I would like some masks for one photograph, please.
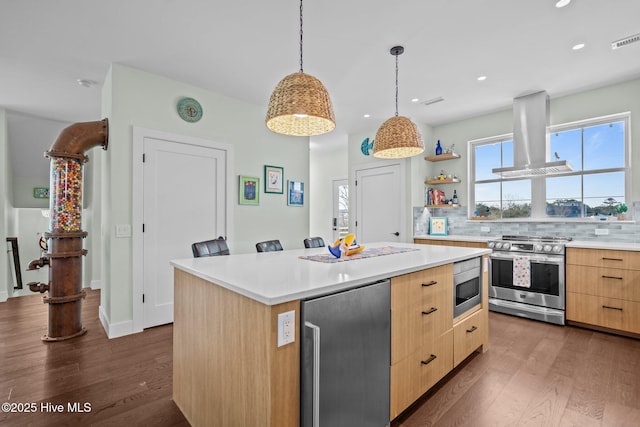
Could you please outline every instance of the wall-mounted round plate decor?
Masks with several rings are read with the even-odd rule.
[[[203,113],[202,107],[198,101],[192,98],[187,97],[180,100],[177,105],[177,110],[180,117],[184,120],[188,122],[195,122],[199,121],[202,117]]]

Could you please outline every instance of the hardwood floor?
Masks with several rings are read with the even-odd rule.
[[[394,422],[391,427],[458,426],[578,426],[582,427],[601,426],[640,426],[640,340],[616,336],[569,326],[563,327],[491,312],[489,318],[490,347],[486,353],[473,355],[449,376]]]
[[[490,312],[490,349],[486,353],[474,355],[394,422],[392,427],[489,426],[640,426],[640,341],[573,327],[561,327]],[[83,324],[89,330],[83,337],[56,343],[44,343],[39,338],[46,332],[47,308],[38,295],[10,299],[0,305],[0,403],[36,403],[36,413],[0,413],[0,426],[189,426],[171,398],[172,370],[172,325],[146,329],[144,333],[108,340],[98,320],[99,291],[89,291],[83,310]],[[67,404],[90,403],[90,412],[69,414]],[[65,413],[44,412],[40,404],[63,405]]]
[[[98,320],[99,291],[89,291],[83,305],[83,325],[89,330],[84,336],[66,341],[45,344],[39,338],[47,332],[47,306],[43,304],[40,294],[10,299],[5,303],[0,303],[0,403],[36,403],[36,413],[12,413],[0,412],[0,426],[185,426],[189,425],[171,398],[172,370],[172,325],[147,329],[142,333],[109,340]],[[69,413],[66,406],[77,402],[91,404],[89,413]],[[52,413],[41,410],[41,404],[63,404],[65,413]]]

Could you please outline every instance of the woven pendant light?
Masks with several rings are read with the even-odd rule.
[[[398,56],[404,52],[403,46],[396,46],[390,49],[390,53],[396,57],[396,109],[395,116],[387,120],[381,125],[376,134],[375,138],[373,156],[379,158],[404,158],[418,155],[424,151],[424,145],[420,134],[415,124],[409,118],[398,115]]]
[[[302,11],[302,0],[300,0],[300,71],[287,76],[280,81],[271,95],[265,121],[267,128],[276,133],[295,136],[309,136],[320,135],[332,131],[335,127],[335,119],[332,104],[328,92],[320,80],[313,76],[303,72]]]

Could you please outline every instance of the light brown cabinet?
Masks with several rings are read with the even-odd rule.
[[[480,347],[485,349],[488,344],[488,334],[486,270],[483,274],[483,296],[482,303],[475,312],[471,311],[453,319],[453,263],[433,268],[392,278],[391,288],[391,386],[390,419],[394,419],[453,369],[457,365]]]
[[[452,264],[441,266],[392,278],[391,289],[392,348],[391,353],[391,420],[396,417],[453,368],[453,269]]]
[[[610,250],[575,248],[567,248],[566,285],[567,294],[566,311],[567,320],[598,329],[602,328],[624,334],[640,334],[640,253],[632,251]]]
[[[454,337],[454,359],[453,361],[454,367],[458,365],[479,347],[488,341],[488,327],[487,316],[485,310],[481,309],[463,320],[455,324],[453,329]]]

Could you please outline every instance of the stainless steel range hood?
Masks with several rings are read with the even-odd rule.
[[[514,130],[513,134],[514,150],[514,167],[492,168],[492,173],[507,177],[522,177],[557,174],[568,172],[574,170],[566,160],[549,162],[546,157],[547,139],[547,129],[549,125],[549,98],[545,90],[528,95],[514,98],[513,110]]]

